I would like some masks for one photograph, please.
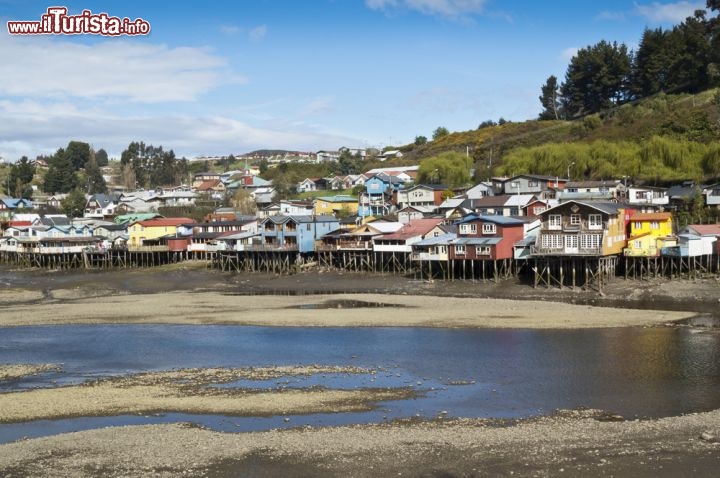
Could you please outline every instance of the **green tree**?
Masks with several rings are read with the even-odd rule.
[[[630,84],[631,94],[635,97],[646,97],[662,91],[667,91],[669,82],[672,76],[670,58],[671,54],[670,33],[660,28],[652,29],[646,29],[643,33],[639,48],[633,57],[632,70]]]
[[[557,77],[552,74],[546,81],[546,82],[541,89],[541,94],[539,98],[543,109],[539,116],[539,120],[556,120],[560,119],[560,86]]]
[[[422,183],[443,184],[451,188],[455,188],[464,186],[470,181],[468,161],[467,157],[463,154],[456,152],[445,152],[435,156],[425,159],[420,165],[418,171],[417,182]]]
[[[561,87],[562,105],[569,117],[576,117],[599,112],[612,106],[619,104],[628,97],[627,82],[630,72],[630,57],[625,44],[609,43],[603,40],[596,45],[581,49],[571,60],[565,76],[565,81]]]
[[[13,197],[21,197],[27,199],[32,199],[32,193],[33,191],[31,185],[35,172],[35,168],[26,156],[23,156],[12,166],[9,173],[9,177],[6,182],[9,187],[7,194]]]
[[[720,179],[720,144],[714,143],[704,155],[701,162],[703,172],[707,177]]]
[[[414,141],[414,145],[419,146],[423,145],[427,143],[427,137],[423,136],[416,136]]]
[[[256,214],[257,210],[257,204],[249,191],[243,188],[238,188],[232,199],[232,205],[235,210],[241,214],[246,215],[252,216]]]
[[[78,141],[70,141],[65,149],[65,153],[73,168],[73,171],[77,171],[85,167],[90,158],[91,154],[90,144]]]
[[[100,169],[92,157],[86,165],[85,170],[87,185],[87,194],[107,193],[107,185]]]
[[[432,138],[433,140],[437,140],[449,134],[449,132],[447,128],[440,126],[433,131]]]
[[[347,149],[343,149],[338,158],[337,162],[333,164],[333,171],[335,174],[344,176],[351,174],[357,174],[361,171],[363,164],[360,154],[353,154]]]
[[[73,189],[61,202],[63,212],[69,217],[75,218],[83,216],[86,203],[86,198],[84,193],[79,189]]]
[[[72,161],[64,149],[60,148],[49,160],[49,166],[44,179],[43,190],[47,193],[53,194],[58,193],[66,193],[74,189],[77,185],[77,179]]]
[[[720,15],[716,14],[720,13],[720,0],[707,0],[706,4],[707,9],[717,15],[709,19],[707,20],[707,33],[709,40],[709,61],[708,70],[709,78],[712,86],[717,86],[720,82]]]
[[[108,165],[109,164],[109,160],[107,152],[103,149],[102,148],[97,151],[94,153],[96,163],[98,167],[104,167]]]
[[[707,24],[704,10],[697,10],[692,17],[688,18],[678,26],[674,27],[670,35],[670,43],[674,49],[669,67],[673,74],[670,87],[672,91],[682,91],[694,93],[701,91],[707,88],[709,84],[708,73],[708,66],[711,54],[709,40],[707,34]]]

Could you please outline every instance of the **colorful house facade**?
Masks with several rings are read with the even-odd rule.
[[[184,224],[190,224],[195,222],[191,218],[181,217],[177,218],[158,218],[138,221],[133,223],[128,226],[128,247],[142,247],[146,241],[155,241],[160,238],[166,236],[177,235],[179,227]]]
[[[627,234],[626,229],[631,212],[618,203],[600,202],[582,202],[573,200],[558,205],[542,212],[540,216],[542,223],[532,254],[537,256],[548,255],[603,256],[622,254],[627,242]]]

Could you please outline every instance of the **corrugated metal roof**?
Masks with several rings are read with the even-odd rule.
[[[502,238],[495,237],[489,238],[463,237],[465,238],[458,238],[451,242],[454,245],[495,245],[501,242]]]
[[[708,224],[706,225],[688,225],[687,228],[692,230],[702,235],[710,236],[715,235],[720,235],[720,224]]]
[[[457,235],[453,233],[446,233],[435,237],[430,237],[413,244],[413,246],[431,246],[439,244],[446,244],[452,241],[457,238]]]
[[[511,216],[491,215],[471,214],[455,222],[455,224],[461,224],[478,221],[494,223],[495,224],[507,226],[518,225],[523,225],[526,221]]]

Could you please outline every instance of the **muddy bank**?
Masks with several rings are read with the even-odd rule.
[[[720,413],[713,412],[649,421],[611,421],[599,411],[563,412],[555,416],[512,422],[469,420],[395,423],[383,425],[273,431],[258,433],[224,434],[180,424],[110,428],[24,441],[0,446],[0,470],[6,476],[195,476],[218,477],[245,476],[319,476],[342,477],[409,476],[625,476],[649,477],[714,476],[720,463],[720,450],[717,440],[720,429]]]
[[[74,298],[63,295],[63,291],[55,291],[53,295],[64,299],[7,305],[1,309],[0,326],[84,324],[120,323],[135,324],[212,324],[299,327],[414,327],[535,328],[539,329],[616,327],[657,325],[693,317],[696,313],[633,309],[617,309],[542,301],[418,295],[360,294],[258,296],[213,292],[179,292]],[[368,313],[368,309],[382,307],[382,313]],[[0,293],[0,299],[11,293]]]
[[[5,266],[0,266],[0,307],[11,304],[48,303],[87,297],[103,297],[121,295],[208,291],[248,295],[283,295],[350,294],[364,293],[388,295],[420,295],[445,297],[498,298],[504,299],[549,301],[605,307],[684,311],[717,315],[720,308],[720,278],[629,280],[618,278],[605,285],[601,294],[597,290],[583,289],[533,287],[514,278],[498,282],[448,281],[428,281],[390,274],[347,273],[338,271],[313,270],[291,275],[279,275],[259,273],[227,273],[209,269],[203,260],[147,269],[125,269],[110,271],[56,271],[34,270],[11,271]]]

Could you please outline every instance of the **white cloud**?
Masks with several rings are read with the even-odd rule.
[[[0,36],[0,62],[3,66],[3,73],[0,77],[0,91],[3,95],[13,97],[25,96],[35,98],[85,98],[118,99],[135,102],[152,103],[172,101],[193,101],[204,93],[222,84],[244,82],[245,80],[229,72],[226,60],[216,55],[209,48],[177,47],[111,39],[91,44],[85,44],[48,38],[20,38]]]
[[[229,36],[233,36],[239,34],[242,30],[240,27],[232,25],[224,25],[220,26],[220,31],[224,34]]]
[[[200,117],[168,113],[152,115],[148,113],[124,115],[95,106],[86,109],[62,102],[42,102],[31,100],[14,101],[2,100],[0,104],[0,138],[8,138],[0,143],[0,157],[13,161],[24,155],[32,158],[39,154],[50,154],[72,140],[89,142],[96,148],[102,147],[113,157],[118,157],[131,141],[136,140],[174,150],[177,156],[191,157],[205,155],[238,153],[263,148],[314,150],[355,143],[356,139],[328,131],[322,127],[299,122],[289,123],[276,120],[267,122],[264,126],[253,126],[239,119],[210,114]]]
[[[366,4],[370,9],[386,11],[403,8],[418,11],[424,14],[431,15],[439,15],[452,18],[459,17],[470,14],[477,14],[483,12],[486,0],[366,0]]]
[[[261,25],[251,29],[249,32],[249,38],[254,41],[258,41],[263,39],[266,35],[267,31],[267,29],[265,25]]]
[[[650,4],[635,4],[635,9],[636,13],[655,23],[668,23],[675,24],[684,21],[687,17],[692,16],[695,10],[705,9],[705,1],[696,1],[692,2],[683,0],[675,3],[667,3],[653,2]]]
[[[333,113],[336,111],[334,104],[335,98],[331,96],[327,96],[325,97],[321,97],[310,100],[302,111],[301,116],[305,117],[308,116],[313,116],[326,114]]]

